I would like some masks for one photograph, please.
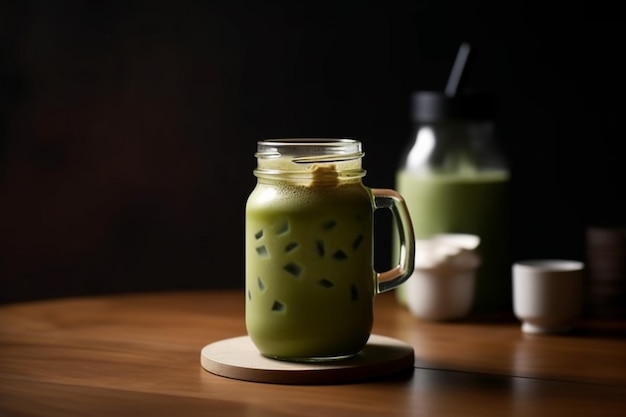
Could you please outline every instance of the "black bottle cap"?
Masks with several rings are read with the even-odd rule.
[[[417,91],[412,94],[411,101],[411,118],[414,122],[423,123],[431,123],[440,122],[446,120],[489,120],[494,117],[495,109],[495,99],[494,95],[486,92],[470,92],[460,93],[453,97],[447,96],[442,92],[434,91]]]

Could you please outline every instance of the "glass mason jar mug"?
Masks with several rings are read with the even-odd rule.
[[[363,154],[361,142],[353,139],[277,139],[260,141],[257,145],[257,168],[253,171],[258,181],[246,204],[245,246],[246,250],[246,325],[248,334],[260,353],[269,357],[295,361],[315,361],[339,359],[357,354],[367,343],[373,325],[373,304],[375,295],[395,288],[411,276],[414,266],[414,238],[411,220],[403,198],[395,190],[367,188],[362,182],[365,172],[361,166]],[[389,208],[393,214],[401,249],[400,263],[390,270],[378,274],[373,267],[373,212],[380,208]]]

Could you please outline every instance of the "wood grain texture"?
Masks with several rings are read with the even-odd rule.
[[[279,385],[242,381],[217,376],[203,369],[199,360],[201,349],[209,343],[245,334],[243,294],[239,291],[140,294],[55,300],[0,306],[0,416],[134,416],[143,414],[153,416],[179,415],[262,416],[419,416],[588,415],[623,416],[626,409],[626,325],[622,322],[582,323],[575,332],[566,336],[529,336],[521,333],[517,322],[507,319],[469,318],[461,323],[422,323],[396,304],[392,294],[385,294],[376,300],[375,333],[403,340],[414,348],[416,369],[412,374],[394,378],[329,386]]]

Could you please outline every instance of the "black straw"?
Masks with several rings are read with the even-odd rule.
[[[459,49],[451,72],[445,89],[445,95],[449,97],[454,97],[458,90],[465,70],[466,64],[468,60],[471,49],[470,45],[467,43],[462,43]]]

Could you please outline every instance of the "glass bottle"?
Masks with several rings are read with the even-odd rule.
[[[413,222],[416,238],[426,238],[445,233],[459,233],[474,234],[480,237],[479,253],[482,265],[477,269],[473,311],[493,311],[511,308],[511,278],[510,273],[508,199],[509,170],[506,161],[495,140],[494,97],[484,93],[461,94],[451,97],[439,92],[420,91],[413,94],[411,114],[413,124],[412,139],[402,159],[396,175],[396,190],[404,196]],[[402,304],[406,304],[406,284],[397,289],[397,297]]]

